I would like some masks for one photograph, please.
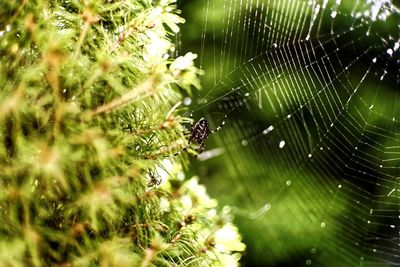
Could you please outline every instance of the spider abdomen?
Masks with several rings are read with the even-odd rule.
[[[175,154],[175,156],[180,154],[184,151],[185,151],[189,148],[191,143],[195,143],[199,146],[198,147],[194,149],[199,153],[203,152],[205,148],[205,141],[209,135],[214,133],[220,130],[225,123],[225,121],[223,121],[221,125],[216,128],[217,129],[213,131],[209,128],[209,124],[208,122],[205,118],[201,118],[191,129],[187,146],[186,146],[180,151]]]
[[[210,132],[209,125],[207,120],[203,118],[201,118],[194,126],[192,129],[191,134],[189,139],[193,142],[196,142],[200,144],[204,142],[204,141],[208,136]]]

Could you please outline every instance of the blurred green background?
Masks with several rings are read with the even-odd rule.
[[[398,265],[399,225],[399,156],[400,152],[398,112],[399,66],[399,15],[396,2],[374,1],[306,1],[296,0],[260,1],[250,0],[189,0],[179,2],[186,21],[177,42],[181,52],[193,51],[199,55],[197,62],[205,71],[202,80],[203,91],[193,94],[193,104],[188,107],[193,112],[195,120],[205,115],[215,129],[226,117],[226,126],[206,141],[206,153],[193,161],[189,172],[199,175],[213,197],[231,208],[248,248],[242,262],[243,266],[389,266]]]

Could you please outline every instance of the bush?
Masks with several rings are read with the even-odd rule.
[[[198,76],[201,72],[192,64],[196,56],[190,53],[178,58],[173,42],[174,35],[183,19],[178,16],[174,0],[88,1],[71,0],[59,1],[14,1],[1,1],[0,6],[0,192],[0,261],[2,266],[150,266],[203,266],[207,264],[231,266],[237,262],[244,248],[227,208],[217,213],[217,202],[208,197],[204,189],[195,178],[185,180],[178,157],[171,156],[185,145],[183,124],[190,120],[179,115],[182,92],[199,86]]]

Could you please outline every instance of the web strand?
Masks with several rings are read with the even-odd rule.
[[[313,260],[322,262],[331,256],[348,265],[396,265],[400,256],[399,217],[400,127],[398,102],[400,51],[399,9],[390,1],[357,0],[352,3],[334,0],[308,1],[262,0],[224,0],[219,2],[205,2],[201,58],[213,58],[213,67],[205,74],[213,76],[213,82],[200,99],[196,114],[219,112],[218,122],[227,115],[227,128],[213,136],[218,147],[225,151],[219,154],[224,167],[224,177],[237,187],[237,192],[232,192],[240,201],[232,204],[238,215],[251,219],[268,222],[280,216],[279,210],[285,207],[287,220],[311,235],[301,242],[314,244],[309,251],[323,250],[327,258],[305,259],[307,265]],[[325,230],[327,237],[323,242],[313,238],[311,233]],[[271,247],[271,257],[277,257]]]

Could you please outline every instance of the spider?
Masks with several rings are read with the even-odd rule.
[[[189,137],[187,145],[178,152],[173,155],[176,156],[182,153],[188,149],[192,143],[198,144],[198,148],[194,150],[199,153],[198,154],[202,153],[205,149],[205,141],[209,135],[218,132],[225,124],[225,119],[215,130],[211,130],[208,121],[204,118],[203,117],[198,121],[197,121],[195,125],[191,128]],[[194,156],[197,157],[197,155]]]
[[[154,172],[150,170],[148,170],[148,175],[150,178],[150,180],[148,184],[149,187],[155,186],[159,186],[161,184],[162,180],[160,176]]]

